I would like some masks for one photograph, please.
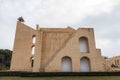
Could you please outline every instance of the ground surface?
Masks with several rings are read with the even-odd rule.
[[[0,77],[0,80],[120,80],[120,76],[97,76],[99,77],[95,76],[94,77],[92,76],[88,77]]]

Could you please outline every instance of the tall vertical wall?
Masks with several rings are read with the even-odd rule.
[[[50,60],[55,54],[56,51],[63,45],[66,40],[71,34],[72,32],[73,34],[74,29],[67,27],[69,28],[57,28],[59,29],[55,28],[40,28],[40,30],[38,30],[36,36],[37,34],[36,47],[36,52],[34,58],[35,58],[33,70],[34,72],[43,71],[44,71],[45,66],[47,65]]]
[[[17,24],[16,33],[14,42],[14,46],[13,51],[11,65],[10,70],[15,71],[31,71],[32,70],[31,63],[31,59],[32,55],[31,50],[33,45],[32,40],[32,36],[36,34],[34,29],[33,29],[18,21]]]
[[[24,24],[18,21],[17,24],[15,39],[13,52],[11,64],[11,68],[9,68],[13,71],[30,71],[37,72],[41,71],[46,72],[57,72],[55,71],[61,72],[61,65],[62,67],[61,61],[63,57],[67,56],[71,58],[72,62],[72,72],[80,72],[80,60],[85,57],[86,57],[89,59],[90,63],[90,71],[104,71],[103,66],[103,58],[102,58],[100,49],[96,49],[95,43],[94,32],[92,28],[81,28],[77,30],[75,30],[71,28],[42,28],[35,30]],[[89,50],[87,53],[81,53],[80,50],[80,44],[79,40],[82,36],[83,37],[87,38],[88,42],[88,46]],[[32,43],[32,39],[35,34],[36,39],[36,43],[34,44]],[[32,46],[36,47],[35,48],[35,53],[36,54],[32,55]],[[31,59],[34,58],[34,64],[32,68],[31,64]]]
[[[76,29],[76,34],[75,32],[71,38],[69,38],[69,40],[64,44],[63,45],[64,47],[60,49],[60,51],[55,54],[57,54],[45,68],[45,71],[48,72],[56,72],[56,71],[60,72],[62,71],[61,69],[62,65],[61,62],[63,57],[67,56],[71,58],[72,62],[72,72],[81,72],[80,67],[81,67],[80,62],[81,59],[84,58],[84,57],[89,59],[90,63],[90,70],[91,72],[96,71],[104,71],[103,64],[103,59],[101,55],[100,49],[96,49],[95,43],[94,32],[92,28],[81,28],[77,30]],[[84,37],[88,39],[88,44],[89,52],[85,53],[81,53],[80,50],[80,44],[79,39],[82,37]]]

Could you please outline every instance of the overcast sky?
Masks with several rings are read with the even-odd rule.
[[[101,49],[102,53],[102,55],[109,57],[116,56],[120,55],[120,0],[0,0],[0,48],[3,49],[8,49],[12,50],[13,48],[15,34],[17,18],[21,16],[24,18],[26,24],[30,26],[35,29],[37,23],[38,25],[39,23],[40,27],[50,27],[48,28],[57,27],[65,27],[70,26],[76,29],[80,27],[90,28],[94,28],[95,34],[96,43],[96,47]]]

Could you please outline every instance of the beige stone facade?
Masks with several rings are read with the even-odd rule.
[[[39,26],[37,26],[36,30],[35,30],[24,24],[18,21],[17,24],[16,33],[15,37],[14,46],[11,64],[11,71],[23,71],[42,72],[87,72],[104,71],[104,64],[103,66],[104,60],[101,55],[101,51],[100,49],[96,49],[94,34],[94,32],[93,28],[80,28],[76,30],[70,27],[64,28],[39,28]]]
[[[117,57],[113,57],[111,58],[105,59],[104,64],[105,71],[120,71],[120,56],[115,56]]]

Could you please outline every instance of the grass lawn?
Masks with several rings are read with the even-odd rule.
[[[95,76],[94,77],[92,76],[88,77],[0,77],[0,80],[120,80],[120,76],[97,76],[99,77]]]

